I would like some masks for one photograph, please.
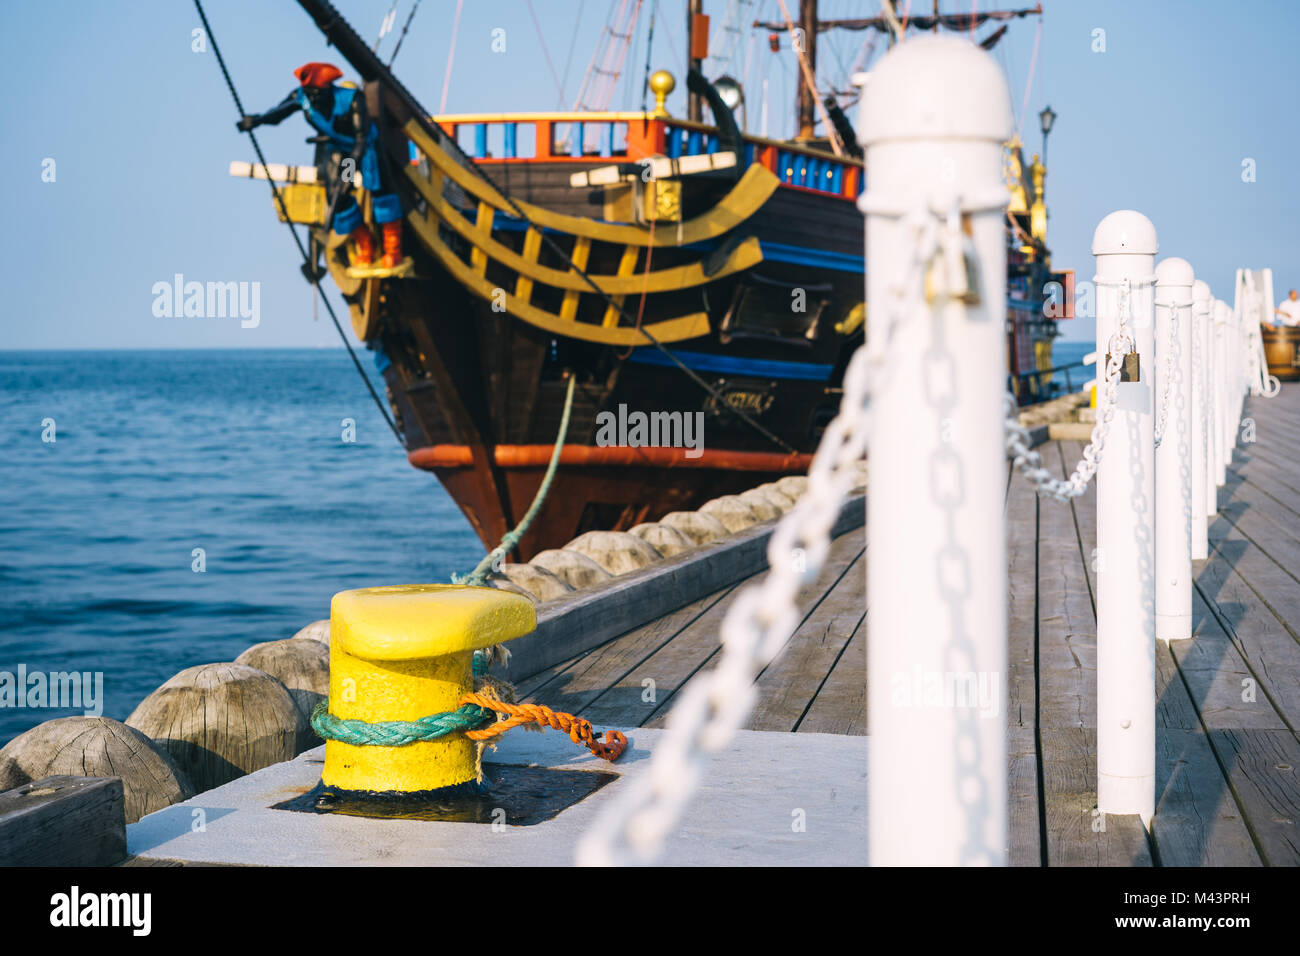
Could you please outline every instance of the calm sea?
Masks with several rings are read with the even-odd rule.
[[[328,616],[329,599],[337,590],[379,584],[448,580],[452,571],[470,571],[483,552],[467,521],[431,475],[412,469],[341,350],[0,353],[0,613],[0,670],[103,672],[103,714],[123,720],[143,697],[176,672],[191,665],[231,660],[251,644],[290,636],[307,623]],[[37,723],[82,710],[0,708],[0,745]],[[355,442],[344,441],[344,419],[355,420]],[[205,571],[195,572],[194,549],[203,549]]]
[[[1084,356],[1096,350],[1095,341],[1067,341],[1055,340],[1053,344],[1052,362],[1054,367],[1078,367],[1082,373],[1084,368],[1081,363]],[[1088,381],[1095,373],[1095,366],[1088,365],[1086,374],[1072,375],[1072,381],[1076,388],[1080,388],[1084,382]]]

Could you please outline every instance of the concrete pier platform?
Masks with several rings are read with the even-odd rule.
[[[132,865],[363,866],[562,865],[572,863],[577,842],[603,804],[649,767],[649,756],[663,730],[628,728],[629,750],[614,764],[596,759],[562,734],[511,731],[484,763],[586,771],[615,771],[619,778],[552,819],[530,826],[436,822],[293,812],[271,807],[305,793],[319,782],[324,746],[145,817],[127,828]],[[712,765],[681,826],[668,841],[661,862],[667,865],[860,865],[866,863],[866,739],[858,736],[745,732]]]

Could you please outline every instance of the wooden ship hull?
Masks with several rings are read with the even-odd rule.
[[[865,176],[861,162],[813,142],[776,142],[656,113],[498,114],[431,118],[328,3],[300,0],[330,41],[361,75],[382,152],[404,203],[406,248],[415,262],[412,277],[351,279],[347,246],[327,228],[322,208],[325,186],[286,186],[318,190],[304,219],[350,309],[355,333],[374,352],[411,464],[436,475],[489,549],[523,517],[543,481],[558,432],[570,374],[577,383],[553,491],[515,552],[522,560],[592,529],[623,530],[786,475],[805,472],[825,427],[838,411],[844,367],[864,337],[863,217],[855,205]],[[1053,336],[1035,300],[1046,275],[1046,246],[1029,236],[1029,204],[1021,201],[1021,222],[1010,216],[1008,234],[1026,301],[1008,303],[1008,355],[1013,378],[1025,361],[1042,366],[1042,351],[1030,342]],[[679,430],[655,444],[602,437],[602,423],[637,420],[639,414],[671,427],[704,424],[697,447],[683,447]],[[638,176],[653,156],[671,162],[669,176]],[[731,166],[708,168],[729,155]]]

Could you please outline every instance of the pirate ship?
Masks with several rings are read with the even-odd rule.
[[[912,29],[975,31],[991,23],[1042,14],[1037,8],[918,17],[904,24],[888,4],[879,18],[819,21],[816,0],[802,0],[796,20],[751,24],[798,61],[798,136],[780,141],[743,130],[733,111],[742,94],[735,80],[703,77],[709,23],[699,0],[689,2],[688,113],[675,118],[664,105],[677,80],[664,70],[648,78],[654,109],[431,116],[328,1],[298,1],[363,82],[365,101],[404,208],[404,238],[415,268],[403,277],[362,277],[350,266],[351,246],[329,229],[327,213],[341,155],[319,140],[315,167],[243,168],[242,173],[284,180],[282,216],[305,224],[330,276],[348,303],[354,332],[373,352],[411,465],[435,473],[490,549],[522,518],[541,485],[566,416],[554,488],[517,546],[520,560],[591,529],[624,529],[807,468],[822,432],[839,407],[843,369],[865,334],[862,216],[855,206],[865,175],[852,130],[834,91],[823,97],[816,85],[818,33],[834,29],[873,31],[892,45]],[[1018,140],[1007,145],[1009,279],[1007,354],[1010,377],[1049,365],[1056,320],[1069,317],[1069,276],[1050,274],[1041,163],[1026,164]],[[601,415],[704,416],[703,447],[602,443],[597,425]],[[613,38],[629,37],[642,3],[620,0],[595,73],[617,77],[623,55]],[[1063,283],[1055,313],[1043,308],[1043,291],[1051,279]],[[725,26],[730,32],[749,3],[731,4]],[[1009,25],[1001,22],[981,43],[996,44]],[[356,189],[366,219],[373,216],[366,193]]]

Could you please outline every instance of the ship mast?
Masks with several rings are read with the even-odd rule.
[[[815,77],[817,35],[820,31],[834,29],[857,31],[873,29],[890,35],[892,45],[897,15],[845,19],[819,20],[817,0],[800,0],[798,29],[803,32],[803,51],[811,74]],[[940,0],[933,0],[933,12],[930,16],[918,15],[911,17],[908,24],[919,30],[939,31],[940,26],[953,31],[967,31],[991,21],[1000,21],[1042,14],[1041,2],[1033,8],[950,14],[940,13]],[[808,85],[802,70],[796,70],[797,139],[808,140],[815,138],[816,106],[814,90]],[[775,32],[788,32],[787,22],[754,21],[753,26]],[[984,40],[987,49],[1001,36],[999,31]],[[891,15],[895,10],[894,0],[884,0]]]
[[[703,0],[687,0],[687,25],[688,71],[693,70],[703,73],[703,59],[707,54],[707,41],[708,19],[703,13]],[[703,119],[702,98],[692,91],[688,96],[688,120],[701,123]]]
[[[816,107],[814,90],[809,87],[803,70],[796,70],[797,91],[796,98],[798,121],[798,131],[797,138],[801,140],[811,140],[815,137]],[[803,34],[804,55],[807,61],[809,75],[816,76],[816,65],[817,34],[819,29],[817,0],[800,0],[799,25]]]

